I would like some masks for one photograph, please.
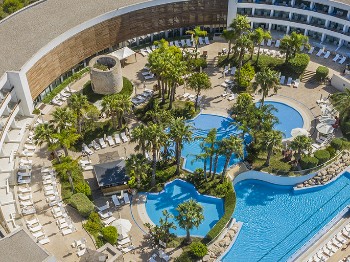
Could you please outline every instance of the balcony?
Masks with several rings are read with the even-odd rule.
[[[307,24],[307,16],[305,15],[293,14],[291,20],[292,21],[300,23]]]
[[[3,118],[2,124],[3,124],[1,129],[0,136],[0,149],[1,147],[2,149],[5,138],[5,136],[9,130],[10,127],[16,116],[19,111],[19,102],[14,105],[11,105],[9,103],[9,107],[12,106],[11,111],[7,117],[6,118]]]
[[[276,0],[275,3],[275,5],[282,6],[287,6],[291,7],[291,1],[281,0]]]
[[[311,25],[319,27],[325,27],[325,20],[316,18],[312,18],[310,22],[310,26]]]
[[[347,20],[347,11],[342,9],[336,8],[334,8],[334,10],[332,14],[331,15],[339,18]]]
[[[255,3],[258,4],[263,4],[272,5],[272,1],[270,0],[256,0]]]
[[[328,14],[329,6],[324,5],[316,3],[314,6],[313,12],[314,11],[319,13],[323,13]]]
[[[270,17],[271,10],[270,12],[270,10],[260,9],[256,9],[254,15],[254,16],[259,17]]]

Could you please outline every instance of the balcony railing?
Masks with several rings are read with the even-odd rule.
[[[7,118],[7,119],[3,127],[3,128],[0,133],[0,148],[2,148],[3,143],[5,139],[5,134],[8,132],[10,125],[16,116],[19,111],[19,106],[20,100],[14,107]]]

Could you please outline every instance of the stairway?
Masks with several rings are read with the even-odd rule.
[[[315,82],[316,80],[316,73],[311,71],[306,70],[303,75],[302,80],[301,78],[301,82],[305,83],[307,82],[311,83],[309,82]]]

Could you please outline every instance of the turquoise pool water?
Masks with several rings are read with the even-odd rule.
[[[350,204],[350,173],[345,173],[334,182],[317,190],[304,190],[298,193],[294,193],[293,188],[289,186],[278,186],[255,180],[248,180],[237,183],[235,186],[237,197],[237,203],[234,216],[237,220],[244,223],[236,241],[230,250],[223,259],[223,261],[247,262],[264,261],[268,262],[277,261],[285,261],[305,243],[311,238],[346,206]]]
[[[273,114],[279,119],[279,123],[274,126],[275,129],[280,131],[284,133],[284,138],[290,138],[291,136],[291,130],[295,128],[302,128],[304,124],[304,123],[303,119],[301,115],[297,110],[290,106],[286,104],[279,102],[265,101],[264,104],[266,105],[270,105],[274,106],[277,110],[278,111]],[[256,104],[259,105],[259,103]]]
[[[220,140],[233,134],[236,135],[242,132],[233,124],[234,120],[232,118],[209,114],[200,114],[195,118],[187,123],[192,123],[193,129],[194,137],[206,137],[211,128],[217,128],[217,139]],[[195,160],[196,155],[200,154],[202,151],[200,145],[203,139],[197,139],[190,143],[185,143],[181,154],[186,160],[184,164],[183,168],[192,172],[194,172],[198,168],[203,168],[204,160]],[[217,173],[222,173],[225,161],[225,156],[220,156],[218,160]],[[241,161],[236,155],[232,155],[230,162],[230,166],[237,163]],[[250,137],[246,135],[245,140],[248,144],[250,141]],[[209,161],[206,168],[209,169]]]
[[[203,206],[204,214],[204,221],[198,228],[194,228],[191,232],[192,235],[200,236],[204,237],[207,233],[216,223],[222,216],[224,212],[223,201],[222,199],[215,198],[208,196],[198,194],[193,185],[184,181],[177,179],[166,185],[163,191],[157,194],[147,193],[147,201],[145,205],[147,213],[150,218],[155,224],[159,224],[159,220],[162,216],[162,210],[167,210],[175,216],[177,214],[176,207],[180,204],[192,198],[198,201]],[[172,230],[172,232],[180,236],[186,236],[186,231],[178,227],[176,230]]]

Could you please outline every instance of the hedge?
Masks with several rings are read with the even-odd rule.
[[[109,243],[113,245],[116,244],[118,236],[118,233],[116,227],[112,226],[108,226],[103,228],[102,228],[101,232],[104,239]]]
[[[72,195],[69,201],[72,206],[78,210],[79,214],[80,214],[84,217],[88,217],[93,211],[94,209],[94,205],[85,194],[81,193],[77,193],[73,195]]]
[[[331,156],[329,151],[325,150],[318,150],[314,153],[314,157],[318,159],[318,164],[322,164],[326,162],[330,159]]]
[[[299,76],[304,72],[307,67],[310,60],[310,57],[306,54],[296,54],[296,56],[288,61],[288,68],[293,75],[294,72],[294,74]]]
[[[208,253],[208,249],[206,245],[200,242],[195,242],[191,243],[189,248],[192,255],[197,258],[202,258]]]
[[[46,104],[50,103],[52,99],[66,87],[71,83],[75,81],[80,79],[85,73],[89,71],[89,68],[87,67],[74,74],[66,79],[59,85],[48,94],[46,95],[42,101],[42,102]]]
[[[226,195],[224,199],[224,208],[225,212],[224,214],[221,218],[215,225],[207,234],[203,240],[204,243],[208,243],[219,235],[223,229],[227,224],[231,218],[235,208],[236,204],[236,195],[233,188],[232,183],[230,183],[231,186]]]
[[[332,143],[330,143],[332,147],[336,150],[338,150],[342,149],[343,141],[339,138],[335,138],[330,142]]]
[[[315,75],[318,81],[324,81],[328,75],[329,73],[329,69],[327,67],[323,66],[319,66],[316,70],[316,75]]]
[[[300,166],[301,164],[302,169],[309,169],[317,166],[318,165],[318,161],[320,161],[315,157],[306,156],[302,157],[300,161]]]

